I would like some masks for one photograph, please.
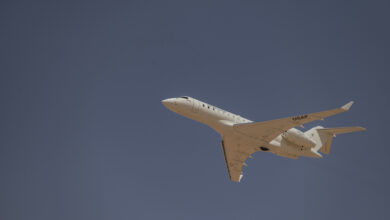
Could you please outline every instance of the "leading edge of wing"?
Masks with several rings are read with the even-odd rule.
[[[244,124],[237,124],[233,126],[235,130],[255,138],[259,138],[263,140],[270,141],[277,137],[280,134],[289,129],[314,121],[318,120],[322,120],[327,117],[344,112],[348,111],[352,105],[354,101],[351,101],[341,107],[334,109],[324,111],[315,113],[299,115],[295,116],[278,119],[261,122],[257,122]]]
[[[227,158],[226,151],[224,143],[224,142],[223,138],[221,141],[221,145],[222,149],[225,162],[226,168],[228,172],[229,178],[232,179],[231,173],[229,169]]]

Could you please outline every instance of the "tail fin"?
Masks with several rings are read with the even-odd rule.
[[[349,127],[329,128],[324,128],[320,126],[317,126],[305,132],[305,134],[312,138],[316,143],[316,145],[313,150],[316,151],[321,150],[319,151],[325,154],[329,154],[333,138],[336,134],[340,134],[354,132],[361,131],[365,130],[365,128],[359,127]]]

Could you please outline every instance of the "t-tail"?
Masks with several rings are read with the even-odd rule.
[[[335,134],[341,134],[354,132],[366,130],[365,128],[359,127],[348,127],[328,128],[324,128],[321,126],[316,126],[305,132],[305,136],[306,135],[312,139],[316,144],[312,151],[317,152],[319,151],[325,154],[329,154],[333,138],[337,135]]]

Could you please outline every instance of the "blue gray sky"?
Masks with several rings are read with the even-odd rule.
[[[194,1],[173,0],[49,1],[5,1],[0,2],[0,98],[1,102],[0,151],[0,219],[94,219],[384,219],[390,219],[388,209],[390,192],[388,128],[389,120],[389,70],[390,28],[389,1],[287,1],[283,0],[261,1],[200,0]],[[307,125],[305,129],[318,124],[328,127],[345,126],[364,126],[368,131],[337,136],[333,143],[331,154],[321,159],[302,158],[293,160],[258,152],[244,170],[244,178],[240,184],[229,181],[220,145],[220,136],[209,128],[169,111],[160,102],[163,98],[188,95],[256,121],[260,121],[324,110],[340,106],[351,100],[356,102],[349,112]]]

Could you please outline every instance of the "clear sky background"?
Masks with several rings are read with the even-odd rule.
[[[0,219],[58,220],[69,219],[295,219],[389,219],[390,174],[389,117],[389,70],[390,28],[389,1],[285,1],[280,0],[254,1],[177,0],[101,1],[5,1],[0,2]],[[354,99],[355,103],[350,111],[306,126],[305,130],[318,124],[328,127],[347,126],[366,126],[367,131],[336,136],[330,155],[320,159],[303,158],[292,160],[261,152],[256,153],[245,168],[242,183],[238,184],[229,180],[220,146],[220,136],[209,128],[169,111],[160,102],[163,98],[188,95],[255,121],[260,121],[335,108]]]

